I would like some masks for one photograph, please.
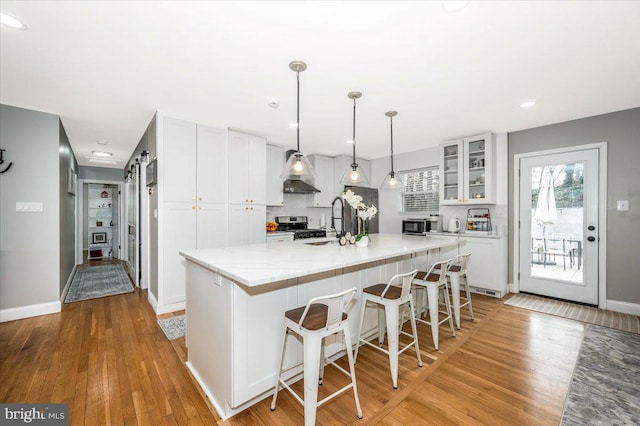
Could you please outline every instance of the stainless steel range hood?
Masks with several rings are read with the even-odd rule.
[[[322,192],[309,183],[303,180],[299,179],[286,179],[283,183],[283,192],[290,194],[310,194]],[[294,150],[290,150],[286,152],[286,155],[287,161],[291,155],[298,152]]]

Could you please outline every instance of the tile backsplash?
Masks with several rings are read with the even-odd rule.
[[[324,228],[322,221],[324,215],[324,224],[327,228],[330,227],[331,215],[331,208],[311,207],[307,207],[307,196],[303,194],[284,194],[284,202],[283,206],[267,206],[267,221],[274,221],[276,216],[308,216],[309,220],[309,228]]]
[[[440,206],[439,214],[443,217],[443,231],[447,231],[446,227],[450,218],[458,218],[461,222],[462,227],[464,228],[469,208],[489,208],[491,220],[494,233],[501,234],[507,234],[508,212],[508,205],[504,204],[498,205],[484,205],[462,206]]]

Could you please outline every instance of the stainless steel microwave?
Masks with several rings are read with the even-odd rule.
[[[406,219],[402,221],[402,234],[422,235],[426,235],[430,230],[431,221],[428,219]]]

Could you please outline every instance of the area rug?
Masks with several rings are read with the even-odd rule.
[[[531,310],[576,320],[588,323],[630,332],[640,334],[640,319],[638,316],[600,309],[594,307],[581,305],[523,293],[518,293],[505,302],[504,304]]]
[[[640,366],[640,335],[592,325],[587,325],[584,338],[570,385],[561,422],[562,425],[636,425],[640,424]]]
[[[120,264],[114,265],[105,265],[85,267],[78,268],[71,284],[69,290],[65,299],[65,303],[75,302],[120,294],[133,292],[134,289],[128,276]]]
[[[181,315],[177,316],[173,316],[158,320],[158,323],[162,329],[166,336],[168,340],[173,340],[185,336],[186,324],[186,319],[185,315]]]

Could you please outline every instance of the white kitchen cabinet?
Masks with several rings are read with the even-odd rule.
[[[502,298],[507,292],[507,237],[462,237],[466,243],[459,248],[460,253],[471,253],[467,269],[468,273],[467,278],[472,292]]]
[[[159,172],[162,177],[162,189],[164,201],[175,202],[192,202],[196,200],[196,184],[197,128],[196,124],[172,118],[166,117],[163,124],[164,128],[162,150],[159,154]]]
[[[280,175],[284,166],[284,149],[281,147],[270,145],[266,145],[266,206],[282,206],[284,203],[283,180]]]
[[[173,202],[192,202],[196,201],[213,202],[225,202],[226,184],[226,131],[171,118],[164,118],[164,134],[160,168],[163,177],[162,188],[164,201]]]
[[[199,125],[197,125],[197,145],[196,168],[197,177],[196,184],[197,201],[209,203],[224,203],[226,195],[226,130]]]
[[[228,140],[228,179],[229,203],[236,204],[245,203],[266,205],[266,139],[233,131],[229,131]]]
[[[196,203],[165,203],[162,210],[161,244],[162,261],[158,263],[162,271],[162,305],[169,305],[184,302],[185,298],[185,286],[186,260],[178,254],[180,250],[196,249],[197,244]]]
[[[197,230],[196,245],[198,249],[219,247],[225,245],[227,224],[226,223],[226,209],[224,203],[198,203],[196,211],[197,220],[196,229]]]
[[[266,205],[230,204],[228,208],[228,227],[229,231],[228,242],[229,245],[239,245],[259,243],[266,243]]]
[[[496,167],[495,138],[493,134],[484,134],[440,144],[440,204],[445,205],[478,204],[495,204],[496,190]]]
[[[333,158],[317,155],[310,155],[308,158],[315,170],[316,174],[316,178],[313,185],[321,192],[307,195],[307,207],[331,207],[331,204],[336,195],[334,195],[334,162]]]

